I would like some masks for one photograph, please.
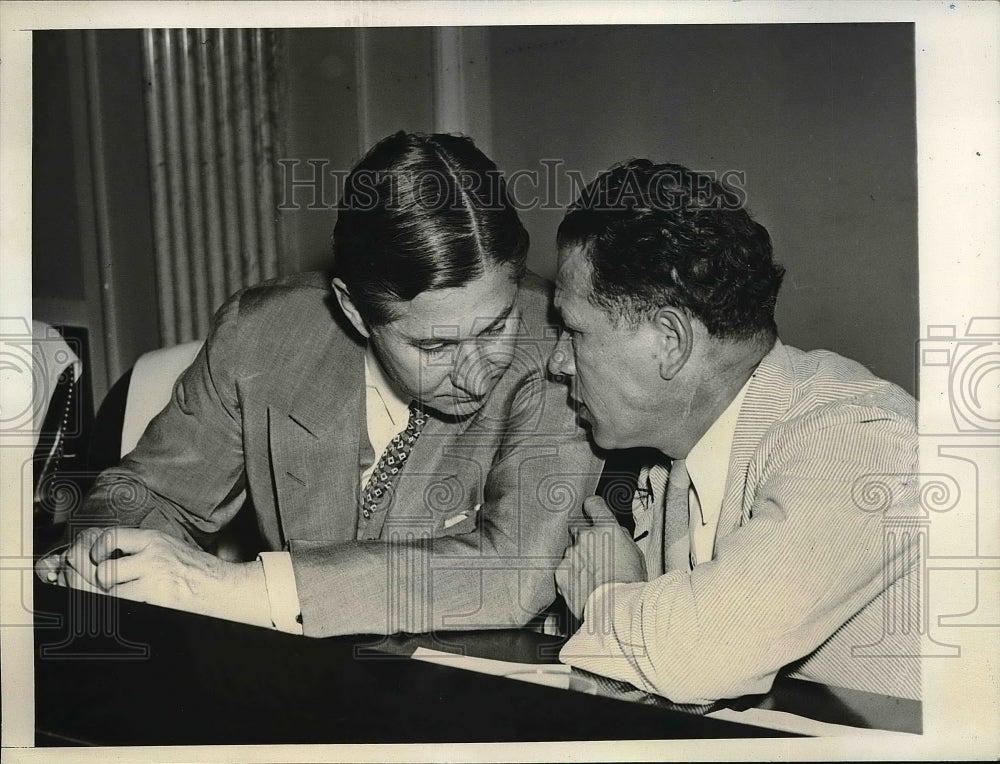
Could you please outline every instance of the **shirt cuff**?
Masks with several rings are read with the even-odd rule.
[[[286,552],[261,552],[258,557],[262,564],[269,603],[271,621],[275,628],[286,633],[301,635],[303,631],[300,606],[290,554]]]

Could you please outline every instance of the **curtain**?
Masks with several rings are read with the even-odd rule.
[[[276,34],[269,30],[150,29],[143,32],[145,90],[152,187],[153,221],[162,344],[166,346],[206,336],[213,312],[236,290],[278,275],[279,237],[274,185],[276,76]]]

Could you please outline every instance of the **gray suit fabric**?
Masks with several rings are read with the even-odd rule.
[[[306,635],[413,632],[441,629],[499,628],[525,624],[555,598],[553,571],[568,541],[567,522],[597,483],[601,465],[577,423],[564,386],[546,379],[546,362],[557,335],[547,323],[548,284],[529,274],[518,295],[522,318],[513,360],[476,415],[460,422],[431,418],[400,475],[391,503],[359,527],[359,472],[374,461],[365,423],[364,346],[340,325],[327,281],[317,273],[276,280],[238,293],[220,309],[206,344],[175,386],[170,403],[152,422],[134,451],[116,468],[104,472],[75,519],[78,526],[116,523],[161,530],[205,547],[249,499],[266,550],[290,550]]]

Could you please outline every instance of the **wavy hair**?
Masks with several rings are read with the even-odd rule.
[[[505,180],[493,162],[466,137],[444,134],[418,134],[399,131],[376,144],[346,178],[333,237],[334,273],[346,283],[354,302],[368,325],[381,325],[394,319],[393,302],[407,301],[428,290],[462,287],[482,274],[487,266],[510,265],[517,279],[525,272],[529,236],[509,200]]]
[[[666,304],[681,309],[701,322],[713,337],[740,340],[772,338],[777,334],[773,311],[785,269],[773,261],[772,244],[767,230],[750,217],[741,194],[706,173],[699,173],[677,164],[655,164],[645,159],[635,159],[602,173],[578,196],[558,228],[558,247],[581,247],[592,266],[592,302],[615,320],[636,326]]]

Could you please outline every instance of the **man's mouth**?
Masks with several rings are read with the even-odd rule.
[[[485,396],[476,397],[451,395],[447,399],[456,405],[462,406],[473,405],[479,405],[485,400]]]

